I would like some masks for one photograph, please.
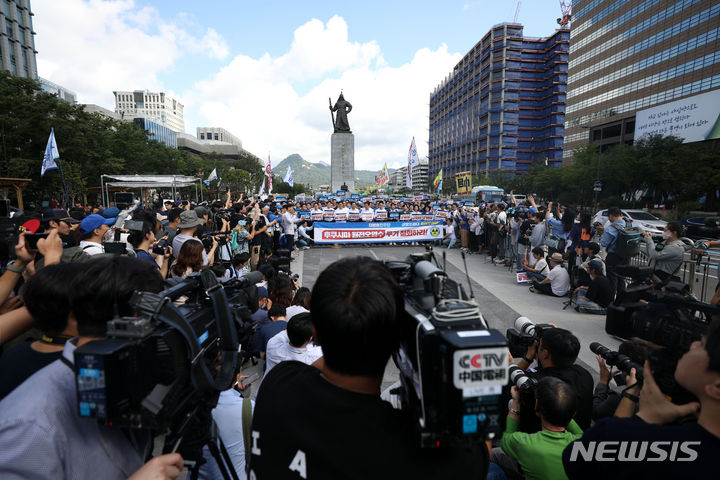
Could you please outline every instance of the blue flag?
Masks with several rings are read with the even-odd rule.
[[[54,129],[51,129],[51,131],[45,151],[41,169],[41,177],[43,177],[46,171],[56,169],[58,169],[58,165],[54,160],[60,158],[60,157],[56,141],[54,135]]]
[[[204,182],[209,188],[210,183],[212,180],[216,180],[218,178],[217,175],[216,168],[214,168],[212,172],[210,174],[207,180],[204,181]]]
[[[283,182],[288,184],[292,189],[294,186],[294,181],[292,172],[291,167],[288,167],[287,173],[286,174],[283,180]]]

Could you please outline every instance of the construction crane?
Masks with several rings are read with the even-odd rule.
[[[513,23],[517,23],[518,18],[521,5],[521,0],[517,0],[516,8],[514,17],[513,22]]]
[[[570,22],[572,17],[571,13],[572,7],[572,0],[565,1],[559,0],[561,10],[562,14],[562,17],[557,19],[557,23],[562,27],[565,28],[569,27]]]

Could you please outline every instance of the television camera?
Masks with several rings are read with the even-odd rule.
[[[404,335],[394,359],[400,370],[400,397],[403,407],[413,414],[422,447],[433,448],[493,438],[503,432],[504,408],[502,389],[506,385],[509,361],[506,340],[498,330],[490,329],[473,297],[471,285],[469,298],[462,286],[440,269],[429,246],[426,252],[411,255],[404,261],[391,261],[385,262],[403,289],[405,298]]]

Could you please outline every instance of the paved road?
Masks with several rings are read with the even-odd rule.
[[[553,323],[560,327],[573,331],[579,338],[581,345],[579,363],[589,370],[597,379],[597,363],[594,355],[587,346],[592,342],[597,341],[612,349],[617,349],[619,341],[604,332],[605,316],[581,314],[571,309],[563,310],[563,299],[530,293],[527,286],[516,284],[514,272],[505,267],[489,263],[485,255],[470,255],[466,259],[474,293],[484,315],[491,327],[503,332],[512,327],[516,317],[525,316],[537,323]],[[349,256],[369,256],[377,259],[402,260],[410,253],[425,251],[423,246],[376,246],[366,247],[347,246],[339,248],[318,247],[303,251],[293,263],[293,272],[301,273],[301,284],[310,288],[319,274],[326,266],[339,259]],[[467,287],[467,283],[461,255],[458,249],[448,250],[435,250],[442,265],[442,251],[446,252],[446,271],[451,278],[461,282]],[[397,371],[391,361],[386,371],[384,387],[397,379]]]

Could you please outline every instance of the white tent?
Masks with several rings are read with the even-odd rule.
[[[122,187],[142,190],[156,188],[172,188],[172,192],[173,198],[176,198],[176,189],[178,188],[195,186],[196,202],[198,199],[198,182],[202,180],[196,177],[181,175],[101,175],[101,187],[103,204],[108,205],[110,201],[110,197],[108,187]],[[202,195],[202,188],[200,192]]]

